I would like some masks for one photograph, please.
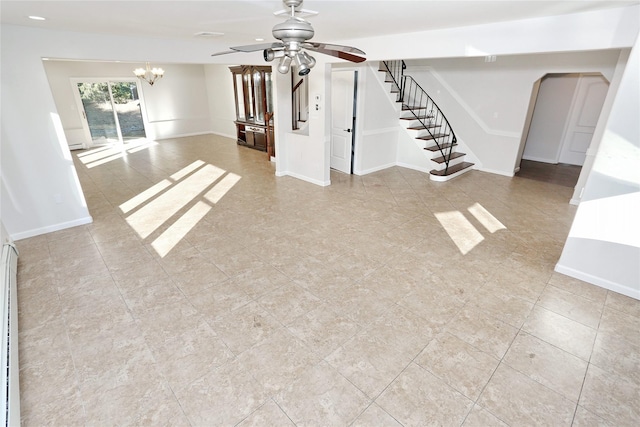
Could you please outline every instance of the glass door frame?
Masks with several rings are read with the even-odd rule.
[[[135,83],[141,110],[141,113],[145,134],[148,135],[149,124],[147,117],[142,85],[139,79],[135,77],[108,77],[102,78],[88,77],[82,78],[70,78],[70,81],[75,100],[78,113],[83,128],[84,138],[83,148],[89,148],[94,146],[85,109],[80,94],[78,87],[78,83],[107,83],[108,89],[118,137],[117,144],[123,144],[124,141],[115,106],[111,87],[111,83],[124,82],[128,82]]]

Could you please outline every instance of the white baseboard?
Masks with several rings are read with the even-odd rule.
[[[281,177],[288,176],[307,182],[317,185],[322,186],[329,186],[331,183],[331,181],[322,181],[313,179],[296,173],[290,172],[280,172],[276,171],[275,174],[277,177]]]
[[[354,174],[359,176],[364,175],[382,170],[387,169],[396,165],[395,163],[390,163],[388,164],[387,164],[364,170],[354,170]]]
[[[237,135],[235,134],[226,134],[215,132],[209,132],[209,134],[211,134],[227,138],[235,140],[237,140]]]
[[[210,135],[214,133],[210,131],[206,131],[204,132],[200,132],[188,133],[172,135],[165,135],[161,137],[151,138],[148,137],[148,139],[152,139],[156,141],[160,141],[168,139],[180,138],[193,136]],[[233,136],[234,139],[236,139],[236,136]]]
[[[485,168],[475,168],[475,170],[504,176],[509,177],[514,177],[515,173],[516,172],[511,172],[496,170]]]
[[[39,228],[16,233],[10,235],[12,240],[16,241],[40,235],[62,230],[65,229],[88,224],[93,222],[93,218],[90,216],[81,218],[75,220]]]
[[[426,173],[429,173],[431,169],[429,168],[423,168],[415,165],[403,163],[404,162],[397,162],[396,165],[401,167],[418,171]]]
[[[560,264],[556,264],[555,271],[560,273],[601,287],[627,296],[636,299],[640,300],[640,290],[631,288],[611,281],[606,279],[588,274]]]
[[[556,164],[558,163],[556,159],[542,158],[537,157],[533,156],[527,156],[523,155],[522,159],[525,160],[533,161],[551,164]]]

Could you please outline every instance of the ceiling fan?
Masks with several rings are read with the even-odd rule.
[[[290,17],[285,21],[274,26],[272,30],[272,36],[280,41],[270,43],[230,47],[231,50],[212,54],[214,56],[240,52],[248,53],[263,50],[264,59],[269,62],[279,57],[281,59],[277,68],[279,72],[285,74],[289,72],[292,62],[296,66],[299,75],[303,76],[308,74],[316,63],[315,59],[305,51],[308,50],[329,55],[356,63],[362,62],[367,59],[359,55],[366,55],[363,51],[354,47],[309,41],[314,35],[314,30],[309,22],[297,16],[296,12],[304,11],[300,8],[304,0],[283,0],[285,7],[290,8]]]

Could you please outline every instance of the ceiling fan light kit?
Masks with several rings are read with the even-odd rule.
[[[262,50],[265,61],[270,62],[280,57],[279,64],[277,68],[279,72],[285,74],[289,72],[293,61],[300,76],[307,75],[316,64],[315,58],[308,54],[306,50],[314,51],[358,63],[367,60],[362,56],[357,55],[366,55],[362,50],[353,47],[314,42],[309,42],[315,33],[310,23],[295,14],[301,11],[303,0],[283,0],[285,7],[290,8],[291,14],[287,20],[274,26],[272,30],[272,36],[280,41],[266,44],[230,47],[230,51],[215,53],[214,56],[237,52],[253,52]]]

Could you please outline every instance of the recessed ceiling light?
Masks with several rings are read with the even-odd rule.
[[[29,18],[29,19],[42,21],[45,20],[46,20],[46,18],[39,16],[32,15],[27,17]]]
[[[262,42],[260,41],[264,41],[264,38],[255,38],[255,41]]]
[[[224,36],[224,33],[220,32],[206,31],[202,31],[194,34],[194,36],[201,37],[219,37]]]

